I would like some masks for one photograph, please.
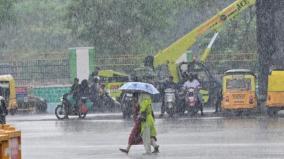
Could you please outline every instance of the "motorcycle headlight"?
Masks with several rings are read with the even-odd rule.
[[[173,102],[175,98],[174,95],[168,95],[166,98],[167,102]]]

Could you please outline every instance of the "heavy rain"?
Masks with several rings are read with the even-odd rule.
[[[283,34],[284,0],[126,0],[0,0],[0,145],[0,159],[71,159],[107,158],[156,159],[189,158],[220,159],[231,158],[235,159],[284,158],[284,44]]]

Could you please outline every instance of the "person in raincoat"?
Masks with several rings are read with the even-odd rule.
[[[128,145],[126,149],[122,149],[122,148],[119,149],[120,151],[128,154],[129,151],[132,145],[138,145],[143,144],[142,137],[140,136],[141,128],[141,122],[138,117],[140,109],[140,107],[138,101],[138,93],[134,93],[133,96],[133,117],[134,125],[129,136],[128,143]]]
[[[141,134],[145,150],[146,150],[146,154],[150,154],[151,152],[151,144],[154,148],[153,154],[154,153],[158,153],[159,151],[159,146],[156,142],[157,140],[156,135],[157,137],[157,132],[156,130],[154,117],[152,107],[152,100],[150,96],[146,93],[140,93],[139,98],[140,111],[139,112],[139,118],[141,122]]]

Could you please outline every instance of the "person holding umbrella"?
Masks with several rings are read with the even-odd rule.
[[[157,94],[160,92],[151,84],[139,82],[128,82],[118,89],[125,91],[139,92],[138,103],[140,108],[139,110],[138,121],[141,122],[140,133],[140,137],[141,135],[143,143],[146,151],[146,155],[151,153],[151,144],[154,148],[153,154],[154,153],[158,153],[159,151],[159,146],[156,142],[157,140],[156,135],[157,137],[157,132],[155,126],[155,122],[153,114],[152,105],[152,101],[150,95],[151,94]],[[128,153],[129,151],[131,146],[130,141],[127,148],[128,149],[119,149],[123,152]],[[134,127],[132,130],[133,131]]]
[[[157,140],[156,135],[157,137],[157,133],[155,125],[155,121],[153,116],[152,103],[151,97],[146,93],[141,93],[139,96],[140,113],[141,127],[141,134],[144,146],[145,149],[147,154],[150,154],[151,152],[151,144],[154,148],[153,154],[154,153],[158,153],[159,151],[159,146],[156,142]]]

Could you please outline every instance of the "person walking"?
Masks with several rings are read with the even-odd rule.
[[[155,147],[153,153],[158,153],[159,151],[159,146],[156,142],[157,140],[156,135],[157,137],[157,130],[156,132],[155,122],[153,114],[152,105],[152,101],[150,95],[146,93],[140,93],[139,96],[139,106],[140,104],[139,118],[141,121],[141,134],[146,154],[150,154],[151,152],[151,146]]]
[[[122,148],[119,149],[120,151],[125,153],[128,154],[132,145],[138,145],[143,144],[142,137],[140,136],[141,128],[141,122],[138,117],[139,115],[140,107],[138,101],[138,93],[134,93],[133,96],[133,117],[134,125],[129,136],[128,141],[128,145],[126,149],[122,149]]]

